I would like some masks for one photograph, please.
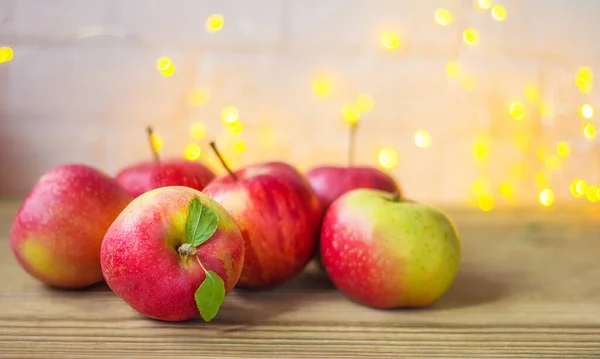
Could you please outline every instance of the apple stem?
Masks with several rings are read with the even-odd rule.
[[[357,123],[354,123],[350,125],[349,141],[348,154],[348,158],[349,166],[352,166],[354,163],[355,143],[356,137]]]
[[[210,145],[213,150],[223,166],[229,174],[234,181],[238,181],[238,177],[235,174],[229,167],[226,163],[224,159],[218,150],[214,141],[213,141],[209,143],[211,144]]]
[[[394,193],[391,199],[392,202],[399,202],[401,197],[399,193]]]
[[[197,253],[197,249],[194,247],[189,243],[185,243],[178,247],[178,252],[181,258],[184,259],[191,255],[193,256]]]
[[[158,153],[155,149],[153,141],[153,129],[151,126],[147,126],[147,133],[150,146],[154,159],[155,162],[158,163],[160,162],[160,158]]]

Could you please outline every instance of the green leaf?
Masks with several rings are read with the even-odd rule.
[[[195,296],[196,303],[202,317],[206,322],[210,322],[217,314],[225,298],[225,290],[224,281],[213,271],[211,270],[206,272],[206,278],[197,290]]]
[[[188,209],[188,216],[186,222],[186,239],[192,246],[196,247],[210,239],[217,229],[219,222],[219,218],[216,212],[206,206],[202,205],[198,199],[199,198],[194,198],[190,203]]]

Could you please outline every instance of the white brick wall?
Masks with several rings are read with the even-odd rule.
[[[143,127],[150,123],[165,138],[164,156],[180,155],[188,141],[187,128],[191,120],[204,120],[208,130],[207,140],[216,138],[226,146],[219,111],[230,104],[239,108],[248,150],[239,156],[227,151],[232,163],[239,165],[271,159],[284,159],[304,169],[322,163],[346,162],[346,127],[340,119],[340,106],[362,92],[369,92],[377,102],[374,111],[363,118],[359,135],[358,162],[376,165],[378,150],[389,146],[398,151],[400,162],[392,172],[413,198],[438,203],[465,203],[473,180],[484,172],[474,164],[471,148],[475,136],[484,133],[492,137],[492,165],[487,172],[496,186],[510,177],[510,167],[524,159],[530,175],[519,187],[520,203],[536,202],[535,172],[542,168],[534,153],[539,146],[553,147],[558,140],[568,140],[574,152],[559,171],[550,171],[553,187],[560,202],[569,200],[569,183],[577,177],[600,182],[596,168],[589,165],[597,159],[596,141],[584,140],[576,108],[586,102],[600,108],[597,89],[587,95],[578,92],[573,80],[575,71],[584,65],[600,70],[600,49],[595,45],[599,26],[600,2],[593,0],[501,0],[509,15],[506,22],[493,21],[489,11],[477,10],[471,0],[299,0],[205,1],[183,0],[87,0],[0,0],[0,44],[14,48],[14,60],[0,64],[0,195],[14,197],[24,195],[43,172],[57,164],[76,161],[95,165],[111,173],[126,165],[148,156]],[[540,85],[543,98],[552,103],[559,115],[546,121],[542,132],[533,132],[540,124],[536,115],[519,124],[507,116],[510,101],[524,100],[523,88],[528,81]],[[467,91],[444,73],[447,62],[459,59],[464,69],[478,77],[476,90]],[[327,98],[318,98],[311,91],[311,78],[325,72],[333,81],[333,91]],[[210,89],[212,97],[206,105],[192,108],[186,104],[186,92],[197,85]],[[510,141],[517,130],[529,130],[536,144],[529,154],[521,154]],[[401,34],[402,49],[390,52],[381,48],[379,35],[387,29]],[[162,77],[156,69],[156,58],[169,55],[177,68],[173,77]],[[221,31],[210,34],[203,29],[206,18],[215,12],[224,15],[225,25]],[[462,30],[469,25],[480,31],[480,45],[470,48],[461,43]],[[426,129],[432,134],[432,147],[418,150],[412,141],[415,130]],[[443,28],[433,21],[436,8],[450,9],[454,18],[452,24]],[[209,153],[206,139],[201,145]]]

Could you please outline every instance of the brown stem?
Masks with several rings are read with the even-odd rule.
[[[401,197],[400,193],[396,193],[398,192],[394,193],[390,200],[393,202],[399,202]]]
[[[223,166],[229,174],[234,181],[238,181],[238,177],[235,174],[229,167],[226,163],[224,159],[218,150],[214,141],[213,141],[209,143],[211,144],[210,145],[213,150]]]
[[[185,243],[180,246],[177,248],[179,254],[182,259],[186,259],[189,256],[193,256],[197,253],[197,249],[194,247],[189,243]]]
[[[158,163],[160,162],[160,158],[158,153],[155,149],[153,142],[153,129],[151,126],[147,126],[147,133],[150,146],[153,157],[155,162]]]
[[[350,167],[354,164],[355,150],[356,132],[358,124],[359,123],[352,123],[350,126],[349,138],[348,157],[348,161]]]

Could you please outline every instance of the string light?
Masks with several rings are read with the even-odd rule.
[[[381,36],[381,43],[383,47],[389,50],[394,50],[400,47],[400,40],[399,36],[395,33],[391,32],[384,32]]]
[[[524,104],[520,102],[514,102],[510,105],[509,112],[510,116],[514,119],[519,121],[524,119],[526,115],[526,109]]]
[[[161,136],[155,132],[154,132],[150,135],[150,139],[152,147],[155,153],[156,152],[160,152],[163,147],[164,143],[162,136]]]
[[[328,78],[324,77],[316,77],[312,82],[312,90],[315,95],[322,97],[329,95],[331,93],[332,87],[331,81]]]
[[[204,138],[206,133],[206,129],[204,124],[201,122],[195,122],[190,125],[189,132],[190,137],[195,140],[200,140]]]
[[[343,119],[347,122],[351,124],[353,124],[357,123],[360,119],[360,110],[358,106],[356,104],[352,103],[346,103],[342,108],[341,112],[342,116]]]
[[[550,207],[554,202],[554,193],[551,189],[547,188],[541,191],[539,195],[539,200],[542,205],[546,207]]]
[[[186,159],[192,161],[196,160],[200,157],[201,153],[201,149],[200,149],[199,145],[198,145],[194,143],[189,143],[186,147],[184,151],[184,155]]]
[[[585,119],[591,119],[593,116],[594,111],[592,106],[588,104],[585,104],[581,106],[579,110],[579,116]]]
[[[367,113],[371,111],[374,107],[375,104],[373,99],[371,95],[364,93],[358,95],[356,101],[356,106],[358,107],[359,111],[363,113]]]
[[[164,57],[160,57],[157,61],[157,68],[162,75],[166,77],[171,76],[174,72],[174,65],[172,61],[169,57],[163,56]]]
[[[572,182],[570,189],[573,196],[579,198],[583,196],[586,193],[588,185],[586,181],[581,179],[577,179]]]
[[[495,204],[494,198],[489,194],[485,194],[478,197],[478,206],[482,211],[486,212],[490,211],[494,208]]]
[[[422,148],[426,148],[430,146],[431,142],[431,138],[430,134],[426,131],[424,130],[420,130],[415,133],[414,137],[414,141],[417,147]]]
[[[596,129],[594,125],[592,124],[587,124],[583,126],[583,133],[586,138],[591,139],[595,138],[596,133]]]
[[[450,61],[446,66],[446,71],[447,75],[451,78],[459,78],[461,74],[461,68],[460,64],[456,61]]]
[[[238,119],[239,114],[237,109],[236,108],[232,106],[228,106],[223,109],[221,115],[222,121],[228,124],[232,123],[237,121]]]
[[[217,32],[218,31],[223,27],[224,23],[224,19],[222,15],[216,14],[212,14],[214,15],[209,16],[205,24],[206,30],[211,33]]]
[[[598,202],[598,197],[597,193],[598,191],[598,187],[594,185],[592,185],[588,187],[586,191],[586,196],[589,201],[594,203],[597,202]]]
[[[525,87],[525,95],[528,100],[532,102],[534,102],[538,101],[540,97],[540,93],[539,89],[536,85],[532,83],[528,83]]]
[[[463,35],[463,41],[468,45],[472,46],[476,45],[479,41],[479,35],[478,31],[473,28],[468,28],[464,30]]]
[[[504,21],[506,18],[506,9],[501,5],[495,5],[492,7],[491,14],[492,16],[495,20],[500,21]]]
[[[492,0],[477,0],[477,2],[478,6],[482,9],[488,9],[492,6],[493,2]]]
[[[449,10],[445,9],[437,9],[434,16],[436,23],[437,23],[442,26],[446,26],[450,24],[452,21],[452,16]]]
[[[0,63],[8,62],[13,59],[14,53],[12,48],[7,46],[3,46],[5,47],[0,47]]]
[[[570,146],[567,142],[563,141],[562,141],[558,143],[556,147],[556,151],[560,157],[567,158],[570,154]]]
[[[188,101],[191,106],[200,106],[205,104],[209,101],[210,97],[210,91],[204,88],[197,88],[190,91],[190,92],[188,96]]]
[[[391,169],[395,167],[396,166],[398,161],[398,157],[396,151],[390,148],[386,148],[381,150],[378,157],[380,165],[385,168],[387,169]]]

